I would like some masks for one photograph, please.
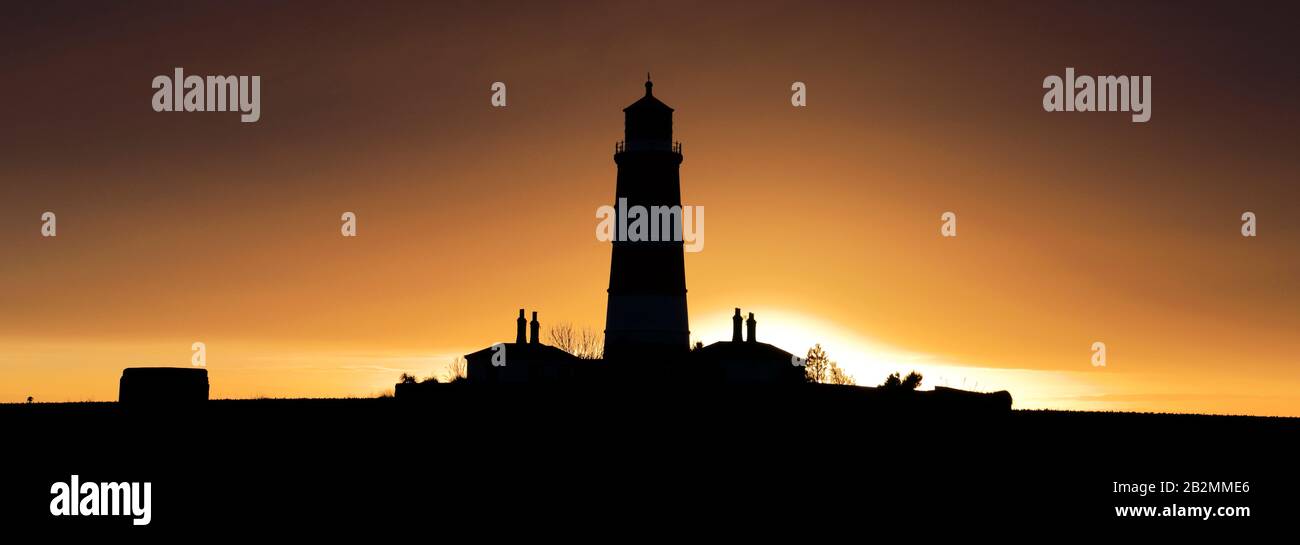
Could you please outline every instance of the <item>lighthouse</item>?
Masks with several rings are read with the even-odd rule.
[[[685,356],[689,350],[689,333],[682,237],[666,240],[632,240],[622,232],[633,218],[616,217],[612,247],[605,333],[605,359],[612,362],[670,360]],[[671,221],[679,234],[682,228],[680,179],[679,172],[683,157],[680,143],[673,141],[672,128],[673,109],[653,96],[653,85],[647,73],[644,96],[625,109],[625,139],[615,145],[614,160],[617,166],[615,202],[619,204],[616,214],[627,214],[626,210],[657,211],[652,213],[675,213]]]

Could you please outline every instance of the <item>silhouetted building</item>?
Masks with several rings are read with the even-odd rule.
[[[627,238],[625,211],[640,205],[653,215],[656,207],[677,211],[672,229],[681,234],[682,225],[679,168],[683,159],[680,145],[672,140],[672,109],[652,95],[652,83],[647,77],[644,96],[625,109],[625,140],[616,144],[614,160],[617,165],[615,235],[612,247],[605,334],[605,359],[615,362],[632,359],[651,360],[684,356],[690,348],[682,236],[674,240],[632,241]]]
[[[516,337],[514,343],[502,343],[465,355],[467,380],[475,384],[496,383],[518,383],[559,382],[572,380],[588,362],[553,346],[542,344],[539,339],[540,329],[537,313],[533,311],[531,325],[525,319],[525,309],[520,309],[516,324]],[[525,326],[530,328],[531,337],[525,340]]]
[[[175,406],[201,403],[209,399],[209,384],[207,370],[202,368],[188,367],[141,367],[124,369],[119,386],[119,403],[124,405],[139,406]]]
[[[691,352],[689,359],[692,364],[706,370],[703,374],[722,382],[731,383],[794,384],[804,382],[805,368],[796,364],[792,354],[767,343],[758,342],[756,338],[756,320],[752,312],[745,322],[747,335],[743,340],[741,334],[742,321],[740,308],[736,308],[733,316],[732,340],[716,342]]]

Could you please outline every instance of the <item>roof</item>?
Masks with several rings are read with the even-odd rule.
[[[693,351],[691,356],[715,359],[775,360],[789,362],[792,354],[771,344],[759,342],[744,342],[720,341]]]
[[[194,367],[130,367],[123,370],[123,377],[134,377],[141,376],[153,378],[167,377],[172,378],[196,376],[202,375],[206,377],[207,373],[206,368]]]
[[[673,108],[668,106],[653,96],[652,91],[653,83],[648,79],[645,84],[646,94],[635,102],[622,110],[625,112],[655,111],[673,112]]]
[[[521,343],[500,343],[505,345],[507,357],[515,357],[531,359],[578,360],[579,358],[563,350],[553,346],[543,344]],[[494,347],[490,346],[466,355],[466,360],[475,359],[482,357],[491,357]]]

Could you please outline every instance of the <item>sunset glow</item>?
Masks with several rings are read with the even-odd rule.
[[[374,396],[389,390],[402,372],[434,376],[453,358],[512,337],[516,309],[538,310],[543,329],[561,322],[602,330],[611,248],[593,237],[598,207],[612,204],[622,108],[640,96],[646,70],[653,70],[656,94],[676,109],[674,135],[683,142],[682,203],[707,208],[707,246],[685,256],[692,342],[725,340],[733,307],[757,314],[759,337],[799,356],[818,342],[863,385],[879,384],[889,372],[918,370],[930,386],[1011,391],[1017,408],[1158,411],[1300,416],[1300,290],[1300,210],[1297,106],[1275,78],[1295,82],[1295,71],[1243,71],[1232,78],[1205,78],[1239,64],[1201,37],[1214,29],[1191,25],[1149,38],[1139,23],[1154,16],[1135,9],[1111,37],[1181,45],[1146,49],[1140,59],[1082,34],[1096,15],[1067,5],[1058,13],[961,3],[942,13],[896,6],[887,18],[765,3],[734,13],[666,9],[648,16],[632,4],[602,5],[576,25],[529,24],[575,17],[525,5],[499,13],[480,6],[428,6],[418,13],[378,10],[363,21],[330,4],[303,21],[297,10],[259,5],[264,33],[239,24],[237,11],[189,6],[209,24],[182,27],[144,13],[107,26],[91,15],[17,29],[4,40],[10,104],[0,134],[0,248],[0,402],[114,400],[123,367],[189,364],[191,342],[206,342],[213,398]],[[1043,78],[1074,63],[1086,74],[1137,69],[1155,77],[1151,122],[1131,123],[1128,115],[1048,113],[1041,108]],[[260,121],[242,124],[235,114],[151,112],[151,78],[172,71],[178,57],[193,74],[262,74]],[[1237,234],[1244,209],[1260,215],[1260,237],[1247,240]],[[490,84],[510,83],[510,107],[489,107]],[[960,214],[960,237],[939,237],[941,213]],[[807,81],[809,108],[789,107],[790,84]],[[39,236],[41,212],[58,212],[58,238]],[[356,212],[359,237],[339,237],[341,212]],[[1107,343],[1110,363],[1101,369],[1088,361],[1094,341]],[[81,100],[88,80],[96,83],[93,99]]]

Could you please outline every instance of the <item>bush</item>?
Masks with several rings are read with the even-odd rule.
[[[923,376],[915,371],[911,371],[905,378],[901,378],[898,372],[890,374],[880,386],[881,389],[890,390],[909,391],[916,390],[923,380]]]

